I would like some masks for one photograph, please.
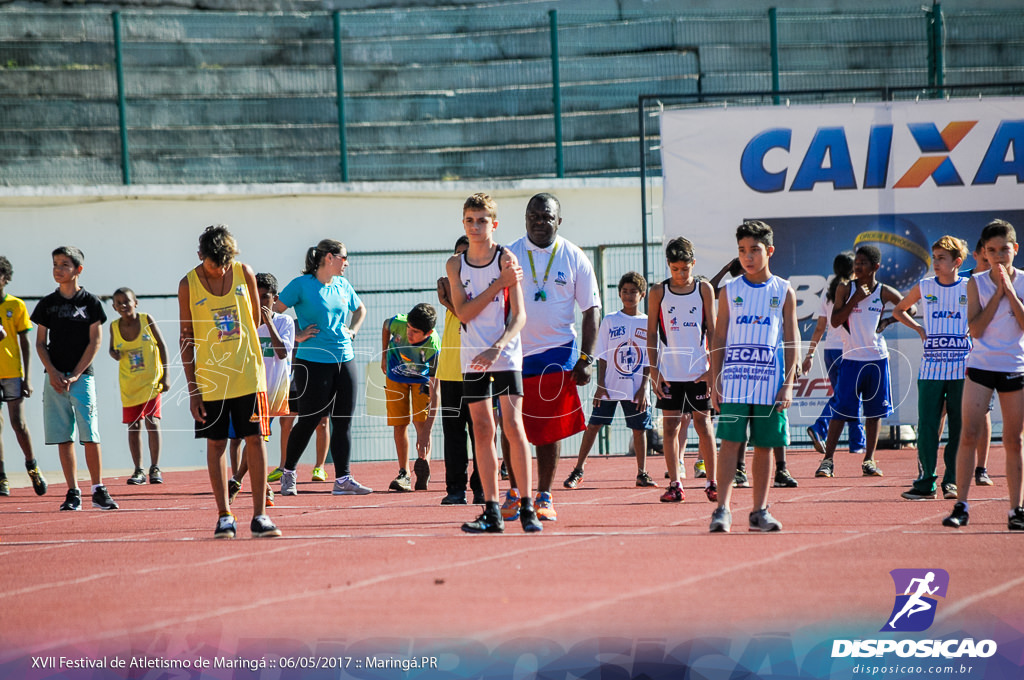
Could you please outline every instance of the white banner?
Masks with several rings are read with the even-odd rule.
[[[1024,230],[1024,99],[996,99],[742,108],[734,107],[664,112],[661,125],[661,149],[664,174],[664,238],[684,236],[695,243],[698,272],[710,276],[736,255],[735,228],[745,219],[762,219],[774,228],[776,249],[770,265],[772,272],[790,280],[797,294],[801,334],[807,340],[814,328],[820,296],[836,253],[869,243],[880,247],[883,262],[877,278],[905,292],[930,272],[931,244],[945,233],[965,239],[972,249],[986,223],[999,216]],[[898,408],[887,423],[916,423],[916,377],[921,348],[919,338],[897,323],[886,331],[892,352],[893,396]],[[800,380],[790,418],[792,424],[810,424],[832,392],[826,377],[817,369]]]

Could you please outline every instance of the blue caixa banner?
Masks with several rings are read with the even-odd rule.
[[[972,250],[984,225],[998,217],[1024,230],[1024,100],[1011,98],[965,100],[693,109],[663,112],[661,128],[664,193],[664,239],[683,236],[694,242],[698,272],[710,276],[736,255],[735,227],[747,219],[762,219],[774,227],[775,249],[770,265],[772,272],[789,280],[795,292],[802,339],[807,342],[818,318],[819,303],[835,254],[869,244],[882,250],[882,265],[877,279],[905,292],[931,272],[931,244],[945,233],[963,238]],[[896,411],[887,424],[916,422],[916,392],[913,388],[922,347],[918,337],[898,324],[887,330]],[[819,363],[796,387],[789,421],[795,425],[811,424],[832,391]],[[965,272],[976,264],[969,258],[963,267]]]

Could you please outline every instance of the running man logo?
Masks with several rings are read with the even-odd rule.
[[[937,601],[934,596],[946,597],[949,581],[949,573],[941,569],[895,569],[890,572],[895,588],[895,604],[887,622],[880,632],[918,632],[927,630],[932,624],[936,615]]]

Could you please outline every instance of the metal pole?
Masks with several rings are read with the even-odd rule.
[[[341,20],[339,11],[333,11],[333,31],[336,73],[336,83],[340,163],[341,178],[343,182],[349,182],[349,175],[347,151],[346,122],[344,102],[344,87],[341,39]]]
[[[646,195],[647,183],[645,112],[645,100],[642,94],[638,100],[640,159],[641,199],[642,254],[643,272],[645,279],[649,279],[648,244],[647,193]],[[647,296],[644,296],[644,311],[649,314]]]
[[[549,12],[552,73],[553,107],[556,154],[556,173],[558,178],[564,178],[563,143],[560,86],[558,29],[557,10],[552,9]]]
[[[934,53],[935,85],[941,88],[944,84],[944,42],[943,38],[944,30],[944,21],[940,3],[935,3],[933,7],[932,18],[932,24]],[[941,91],[938,95],[942,96]]]
[[[768,13],[770,32],[770,47],[772,78],[772,85],[773,97],[773,104],[777,105],[781,102],[778,93],[780,89],[779,62],[779,48],[778,37],[777,14],[777,9],[773,7],[768,9]]]
[[[120,12],[114,11],[112,16],[114,39],[119,119],[121,151],[122,176],[124,185],[131,185],[131,176],[127,124],[126,99],[123,63],[123,53],[121,37],[121,29]]]

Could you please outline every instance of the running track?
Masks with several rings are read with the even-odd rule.
[[[515,521],[503,536],[465,536],[458,525],[476,514],[474,506],[442,507],[443,463],[436,461],[429,491],[404,494],[381,492],[362,497],[332,497],[329,484],[300,481],[298,497],[279,498],[270,513],[286,535],[278,540],[252,540],[248,533],[248,481],[236,504],[240,533],[234,541],[212,540],[215,512],[205,471],[166,471],[163,486],[128,487],[123,476],[106,480],[121,511],[93,511],[87,495],[82,513],[57,512],[66,490],[57,471],[49,472],[50,491],[42,498],[22,486],[0,501],[0,672],[28,654],[111,653],[190,654],[200,649],[243,652],[257,640],[277,653],[370,638],[473,640],[491,648],[512,638],[570,642],[607,636],[680,640],[709,635],[735,636],[852,629],[865,638],[876,635],[893,605],[893,585],[888,573],[893,568],[942,568],[950,573],[950,590],[935,623],[953,631],[971,625],[1024,629],[1024,536],[1007,533],[1003,449],[993,447],[989,467],[997,486],[972,489],[971,526],[954,531],[939,525],[953,501],[904,501],[898,496],[917,472],[914,449],[878,452],[885,478],[862,478],[858,456],[837,452],[837,478],[813,478],[819,456],[812,451],[790,451],[789,466],[801,487],[770,490],[773,513],[786,525],[781,535],[748,534],[744,526],[751,490],[734,491],[734,533],[709,536],[707,526],[712,507],[693,478],[684,482],[687,500],[681,505],[659,503],[660,490],[634,488],[632,458],[593,456],[581,489],[554,493],[559,517],[539,535],[524,535]],[[393,463],[355,464],[358,479],[383,491],[396,471]],[[663,486],[664,459],[654,456],[647,467]],[[567,475],[573,463],[563,458],[558,479]],[[298,479],[309,480],[309,466],[301,466]]]

